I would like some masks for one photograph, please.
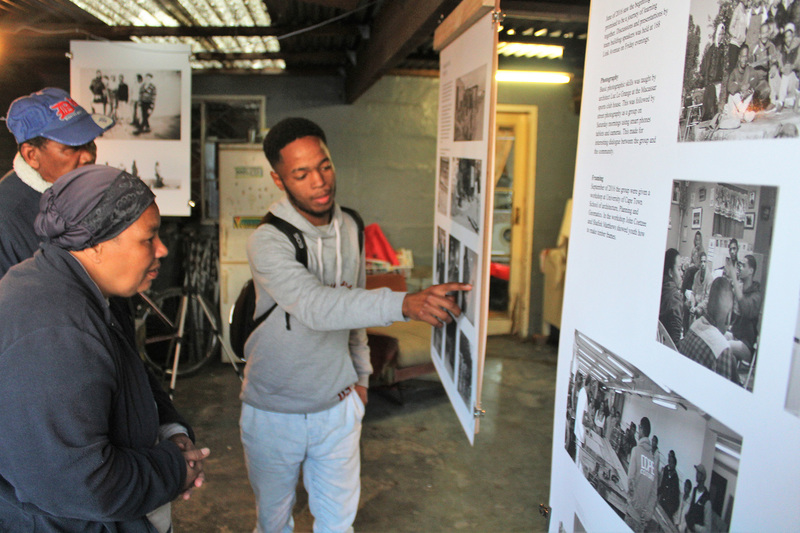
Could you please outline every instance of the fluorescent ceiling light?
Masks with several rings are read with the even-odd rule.
[[[514,42],[504,42],[498,44],[498,54],[507,57],[521,57],[534,58],[559,59],[563,57],[564,47],[557,45],[533,44]]]
[[[578,337],[582,342],[586,344],[593,349],[594,349],[595,352],[599,353],[603,353],[604,349],[589,338],[584,335],[579,334]]]
[[[578,348],[578,353],[584,357],[585,358],[593,362],[593,363],[597,363],[595,359],[580,348]]]
[[[653,397],[652,399],[653,403],[673,410],[677,409],[677,405],[675,403],[666,401],[659,398]]]
[[[737,451],[723,444],[718,441],[715,445],[715,448],[721,452],[726,454],[736,459],[740,459],[740,453]]]
[[[593,367],[592,367],[594,371],[604,376],[604,378],[614,378],[616,377],[610,374],[604,369],[598,365]]]
[[[606,377],[601,375],[598,373],[593,370],[595,369],[591,369],[590,372],[595,378],[597,381],[604,382],[606,381]]]
[[[619,376],[600,363],[598,363],[595,367],[597,370],[607,375],[608,375],[611,380],[618,380]]]
[[[633,374],[625,367],[614,358],[609,356],[608,361],[617,367],[630,377],[633,377]]]

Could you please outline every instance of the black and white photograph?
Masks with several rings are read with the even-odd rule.
[[[753,229],[755,225],[755,213],[753,212],[746,212],[745,215],[745,229]]]
[[[188,216],[192,213],[191,190],[191,87],[192,83],[190,59],[191,48],[188,44],[168,43],[126,43],[114,41],[74,41],[70,42],[70,91],[76,100],[94,113],[104,113],[115,118],[115,125],[96,141],[98,146],[98,163],[125,170],[137,176],[150,186],[155,194],[162,216]]]
[[[473,291],[459,292],[459,303],[463,314],[472,325],[475,326],[475,314],[477,286],[478,254],[467,246],[464,246],[462,277],[462,282],[473,286]]]
[[[565,448],[584,477],[616,514],[634,531],[700,531],[729,531],[735,499],[743,440],[741,435],[683,397],[655,381],[625,360],[580,332],[575,331],[567,398]]]
[[[764,296],[767,286],[775,207],[778,191],[776,187],[709,182],[673,181],[680,192],[680,203],[670,205],[670,218],[673,222],[667,234],[657,328],[658,341],[730,381],[752,392],[757,364]],[[754,217],[752,225],[748,224],[746,208],[753,193],[756,209],[767,216]],[[695,224],[695,214],[699,208],[703,214],[699,224]],[[700,189],[707,189],[705,200],[700,200]]]
[[[487,67],[483,65],[455,80],[456,92],[455,96],[454,141],[483,141],[485,105],[486,107]]]
[[[692,214],[692,218],[691,225],[692,229],[700,229],[702,226],[702,208],[698,207],[693,209]]]
[[[451,198],[450,207],[451,217],[454,221],[477,234],[480,227],[482,204],[482,159],[454,158],[455,169],[451,191]]]
[[[181,136],[181,70],[175,70],[107,68],[88,69],[83,67],[79,72],[80,102],[86,102],[93,112],[110,116],[116,120],[116,124],[102,136],[104,140],[179,140]]]
[[[438,181],[437,208],[438,212],[447,217],[447,201],[449,197],[449,184],[450,180],[449,175],[450,161],[450,157],[440,157],[440,161]]]
[[[451,234],[449,238],[448,265],[447,270],[447,282],[460,282],[460,268],[461,246],[460,241]]]
[[[456,340],[457,341],[458,326],[456,321],[452,321],[445,326],[445,347],[444,351],[445,367],[451,380],[455,381]]]
[[[786,411],[800,418],[800,310],[798,310],[796,321],[796,325],[793,342],[791,366],[789,370],[789,375],[785,406]]]
[[[797,29],[798,17],[792,14],[799,9],[792,0],[693,0],[690,4],[683,81],[682,104],[679,121],[679,141],[743,140],[797,137],[800,123],[800,101],[798,87],[800,64],[798,60]]]
[[[439,327],[437,328],[432,328],[432,341],[434,352],[437,356],[441,358],[443,353],[442,350],[442,344],[444,339],[443,328]]]
[[[471,351],[471,346],[468,338],[462,331],[460,335],[459,348],[458,375],[457,382],[457,389],[467,408],[471,408],[472,382],[472,363],[473,359]]]
[[[445,282],[446,262],[447,240],[447,232],[441,227],[437,227],[436,254],[435,261],[436,259],[436,270],[437,278],[436,283],[441,284]]]
[[[455,380],[456,346],[458,327],[458,322],[455,319],[446,325],[445,330],[445,365],[451,377]],[[447,282],[456,282],[460,281],[460,268],[461,246],[460,241],[452,235],[449,235],[447,265]]]
[[[436,284],[441,284],[445,282],[447,243],[447,232],[441,227],[437,226],[436,237],[435,270],[436,280]],[[432,341],[434,352],[441,358],[443,354],[442,345],[444,339],[443,328],[433,328]]]

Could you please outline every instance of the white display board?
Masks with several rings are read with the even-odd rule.
[[[682,512],[675,508],[663,469],[674,455],[679,493],[689,481],[691,498],[704,470],[714,529],[725,531],[788,531],[800,524],[800,459],[786,444],[800,439],[800,368],[797,353],[800,252],[794,219],[800,184],[795,171],[800,165],[799,112],[794,110],[794,92],[781,93],[780,73],[770,88],[770,70],[757,65],[764,49],[775,59],[782,30],[769,25],[775,14],[756,6],[729,0],[611,0],[591,3],[568,265],[558,364],[552,458],[550,531],[627,531],[626,515],[639,518],[637,529],[678,531]],[[783,83],[792,84],[790,68]]]
[[[493,189],[493,171],[490,156],[494,148],[494,79],[496,48],[496,31],[491,12],[473,24],[441,52],[440,63],[439,130],[437,146],[437,175],[433,282],[437,284],[454,281],[472,284],[473,291],[459,294],[458,301],[463,313],[444,328],[434,328],[432,336],[432,359],[457,415],[471,444],[477,431],[476,412],[480,407],[480,390],[485,353],[486,317],[488,306],[488,264],[490,253],[487,244],[491,237],[485,229],[491,220]]]
[[[97,163],[117,167],[137,175],[150,185],[155,194],[162,215],[187,216],[191,214],[190,199],[190,166],[191,70],[189,60],[191,51],[188,45],[117,42],[71,41],[71,96],[89,112],[111,115],[116,119],[116,124],[95,141],[98,147]],[[139,103],[142,84],[148,84],[155,89],[154,104],[145,110],[149,127],[143,127],[143,106]]]

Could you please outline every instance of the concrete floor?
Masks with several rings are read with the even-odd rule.
[[[360,532],[463,531],[478,532],[546,531],[546,521],[539,513],[539,504],[548,504],[557,349],[503,336],[489,338],[483,386],[483,406],[486,412],[471,448],[439,382],[413,379],[405,383],[403,406],[393,401],[394,391],[371,391],[362,432],[362,490],[360,508],[353,528]],[[173,506],[175,532],[252,532],[255,522],[254,500],[245,469],[238,429],[240,381],[230,368],[217,362],[198,376],[178,381],[175,402],[193,425],[200,444],[213,450],[206,464],[206,484],[188,501],[177,501]],[[299,487],[295,513],[296,531],[311,531],[313,520],[308,511],[306,493]]]

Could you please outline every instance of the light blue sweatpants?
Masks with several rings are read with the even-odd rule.
[[[249,479],[256,497],[258,523],[255,532],[260,533],[287,533],[293,531],[292,511],[296,498],[295,492],[301,465],[303,469],[303,482],[309,497],[309,508],[315,520],[314,532],[350,532],[356,515],[360,494],[360,456],[359,445],[364,406],[357,394],[351,391],[340,403],[325,411],[307,414],[286,414],[261,410],[243,403],[240,426]]]

